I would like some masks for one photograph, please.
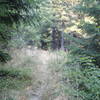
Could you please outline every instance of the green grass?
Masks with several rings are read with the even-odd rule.
[[[24,90],[24,89],[32,84],[32,79],[31,75],[30,70],[22,68],[23,67],[19,68],[15,68],[7,66],[4,66],[0,68],[0,100],[18,100],[17,98],[20,96],[16,94],[18,93],[16,92],[20,93],[20,91]],[[10,91],[14,91],[15,93],[15,94],[12,92]]]
[[[0,68],[0,90],[11,89],[18,89],[23,88],[27,85],[31,84],[31,77],[27,71],[27,70],[24,69],[24,70],[13,68]]]
[[[89,58],[88,61],[86,58],[85,62],[86,66],[85,68],[81,68],[84,67],[80,65],[79,61],[83,62],[85,60],[83,59],[79,59],[78,57],[76,58],[71,55],[63,54],[65,55],[61,55],[66,57],[63,58],[62,56],[61,59],[52,59],[49,65],[52,70],[53,73],[56,73],[56,76],[58,73],[59,77],[58,75],[59,80],[58,81],[61,87],[59,88],[59,92],[60,91],[58,95],[62,94],[63,92],[69,99],[70,100],[100,100],[100,68],[95,67],[90,67],[90,62],[92,66],[93,66],[93,63],[91,63]]]

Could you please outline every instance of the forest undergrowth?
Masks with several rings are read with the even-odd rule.
[[[86,67],[87,68],[83,69],[81,64],[81,67],[80,64],[79,58],[76,57],[76,58],[71,55],[70,54],[70,53],[62,51],[63,50],[55,51],[49,50],[49,51],[38,49],[30,48],[32,49],[25,47],[27,48],[17,49],[13,50],[13,53],[11,50],[11,54],[13,59],[3,66],[3,67],[0,71],[2,74],[0,77],[3,76],[5,77],[1,80],[0,84],[0,88],[1,92],[0,96],[1,100],[99,100],[99,88],[100,90],[99,83],[100,85],[99,76],[98,77],[97,74],[98,72],[98,76],[100,72],[99,68],[95,67],[91,67],[89,66],[94,66],[89,59],[89,58],[84,57],[80,58],[83,63],[86,61],[87,62]],[[85,65],[83,66],[84,67],[85,67]],[[88,64],[88,69],[87,67]]]
[[[100,0],[0,0],[0,100],[100,100],[100,12]]]
[[[11,50],[11,54],[13,59],[6,64],[5,64],[4,68],[7,70],[8,69],[7,77],[8,77],[6,81],[7,81],[5,86],[5,90],[2,90],[1,97],[4,100],[68,100],[65,98],[67,98],[64,94],[64,93],[60,91],[61,86],[60,85],[60,81],[61,73],[59,73],[55,70],[54,69],[56,68],[57,64],[62,63],[60,62],[63,58],[63,56],[59,54],[61,53],[58,51],[54,51],[38,50],[39,49],[34,50],[27,48],[21,48],[23,49],[19,49],[13,50],[13,54]],[[0,86],[4,85],[2,84],[4,83],[0,83]],[[13,75],[16,74],[17,74],[17,77]],[[9,72],[12,72],[12,76],[11,73]],[[17,71],[18,69],[18,73]],[[18,83],[17,81],[18,79]],[[9,74],[10,73],[10,76]]]

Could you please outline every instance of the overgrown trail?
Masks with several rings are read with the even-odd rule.
[[[33,55],[36,54],[38,54],[37,60],[39,61],[36,67],[37,71],[36,78],[38,80],[39,84],[37,88],[33,90],[33,92],[30,97],[30,100],[44,100],[41,98],[44,98],[44,96],[47,91],[49,86],[48,87],[51,75],[50,71],[48,67],[48,62],[50,58],[50,56],[49,52],[40,50],[41,51],[35,51]]]
[[[60,88],[59,79],[59,75],[56,73],[52,71],[52,68],[56,66],[50,62],[52,61],[57,62],[61,57],[59,56],[55,53],[47,51],[41,50],[36,50],[28,49],[25,48],[19,51],[16,51],[18,56],[16,56],[15,60],[17,63],[17,68],[20,65],[31,69],[32,73],[32,85],[25,88],[25,90],[23,90],[20,96],[20,100],[67,100],[67,97],[66,99],[63,95],[59,96],[56,96],[56,94],[59,90]],[[12,60],[13,65],[15,64]]]
[[[58,84],[57,83],[57,77],[53,77],[53,76],[49,67],[49,63],[51,60],[52,59],[58,59],[57,55],[49,52],[49,51],[38,50],[34,51],[34,52],[30,50],[29,52],[31,52],[28,54],[32,54],[29,56],[36,56],[38,53],[37,59],[35,59],[39,61],[38,62],[36,66],[35,66],[37,71],[35,75],[36,76],[37,84],[33,86],[36,88],[32,90],[33,89],[29,90],[29,92],[31,91],[29,100],[54,100],[52,94],[53,96],[53,93]],[[61,100],[61,98],[57,99],[55,100]],[[38,87],[37,85],[38,83]],[[33,83],[34,85],[34,82]]]

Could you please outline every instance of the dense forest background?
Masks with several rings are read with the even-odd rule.
[[[100,100],[100,1],[98,0],[0,0],[0,100]],[[27,87],[33,86],[31,90],[36,88],[36,84],[40,84],[38,85],[45,84],[41,81],[45,81],[45,83],[54,84],[54,87],[48,89],[49,92],[46,91],[47,95],[42,91],[47,89],[40,89],[41,93],[43,93],[41,98],[35,99],[36,96],[31,99],[27,99],[23,96],[19,96],[20,92],[24,94],[23,90]],[[45,72],[49,73],[49,71],[42,66],[48,66],[51,74],[46,74],[43,76],[40,74],[41,77],[49,76],[45,78],[36,77],[34,76],[39,76],[34,72],[36,66],[42,67]],[[51,57],[50,61],[47,60],[49,56]],[[53,79],[49,79],[49,77],[54,77]],[[39,56],[43,53],[43,57]],[[50,82],[46,82],[48,78]],[[38,62],[37,59],[41,59]],[[42,73],[39,70],[38,73]],[[51,83],[52,80],[55,83]],[[40,64],[41,61],[43,64]],[[48,64],[46,63],[48,61]]]

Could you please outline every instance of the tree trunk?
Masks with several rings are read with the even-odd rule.
[[[64,32],[61,32],[61,50],[64,50]]]

